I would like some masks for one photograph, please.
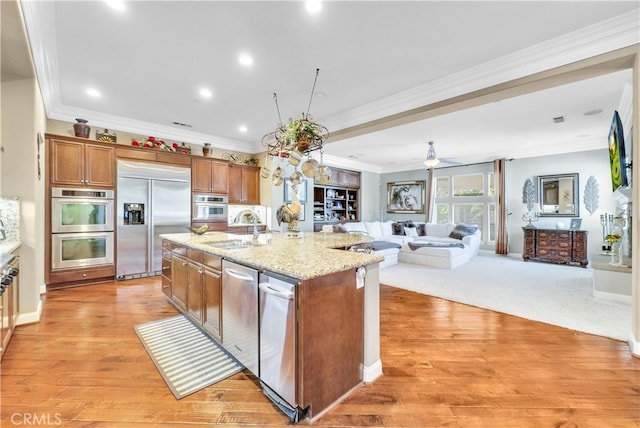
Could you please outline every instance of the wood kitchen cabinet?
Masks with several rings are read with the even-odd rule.
[[[531,260],[562,264],[577,265],[584,267],[588,266],[587,249],[587,231],[581,231],[548,229],[537,229],[523,227],[524,237],[523,259],[526,261]]]
[[[222,307],[221,270],[221,266],[222,258],[205,253],[203,256],[203,272],[202,276],[203,304],[203,319],[202,321],[203,329],[219,341],[222,341],[221,321]]]
[[[229,203],[233,204],[260,205],[260,188],[259,184],[260,176],[260,168],[251,166],[229,164]]]
[[[171,267],[172,253],[171,249],[166,247],[167,243],[163,241],[162,255],[161,268],[161,283],[162,291],[167,297],[171,297],[172,293],[172,284],[171,280],[172,276]]]
[[[331,168],[331,178],[327,186],[335,186],[351,188],[360,188],[360,172],[335,168]]]
[[[186,257],[173,253],[171,264],[171,279],[172,289],[171,298],[175,305],[185,313],[187,307],[188,279],[189,275],[188,270],[189,262]]]
[[[221,282],[221,272],[222,258],[196,249],[187,248],[163,239],[163,268],[162,272],[163,290],[180,311],[186,314],[214,338],[222,341],[221,320],[222,297]],[[165,289],[165,283],[170,289],[169,295]],[[169,264],[169,268],[165,269],[165,259]]]
[[[203,305],[202,280],[203,268],[202,264],[198,261],[190,259],[188,263],[187,272],[188,277],[187,280],[187,312],[190,317],[199,324],[202,324],[203,318]]]
[[[197,193],[208,193],[227,194],[229,191],[229,165],[227,161],[202,158],[197,158],[193,157],[191,165],[192,177],[192,192]]]
[[[115,148],[106,144],[92,144],[73,138],[65,139],[58,137],[49,137],[50,173],[50,186],[81,187],[114,188],[116,184],[116,157]]]

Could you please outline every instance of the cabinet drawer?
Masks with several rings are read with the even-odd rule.
[[[203,254],[201,250],[199,250],[191,248],[187,248],[186,254],[188,258],[192,260],[197,263],[201,263],[202,261],[202,254]]]
[[[219,271],[221,270],[221,268],[222,258],[218,256],[211,254],[207,253],[203,253],[202,256],[202,262],[203,264]]]

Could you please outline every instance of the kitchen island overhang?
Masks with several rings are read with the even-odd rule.
[[[278,233],[264,233],[257,237],[216,232],[200,235],[185,233],[160,235],[168,243],[215,256],[261,271],[280,274],[298,282],[298,354],[297,361],[298,403],[309,418],[316,419],[363,382],[371,382],[381,375],[379,319],[379,264],[384,258],[375,254],[344,251],[354,245],[373,241],[367,235],[305,233],[302,238],[288,238]],[[352,374],[344,377],[345,366]],[[357,280],[358,270],[363,277],[361,282]],[[330,383],[325,376],[336,377]]]

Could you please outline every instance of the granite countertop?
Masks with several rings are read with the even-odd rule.
[[[5,264],[8,264],[12,258],[10,255],[21,246],[21,241],[0,241],[0,270],[3,270],[5,268]]]
[[[21,242],[19,241],[0,241],[0,254],[12,253],[12,252],[16,250],[21,246]]]
[[[360,243],[374,241],[371,237],[360,235],[328,233],[316,232],[317,233],[305,232],[301,238],[286,238],[282,233],[264,233],[260,234],[257,245],[238,249],[225,249],[212,246],[207,243],[229,240],[241,240],[247,242],[252,242],[252,235],[240,235],[221,232],[208,232],[202,235],[189,233],[167,234],[160,234],[161,238],[225,258],[248,266],[273,272],[301,280],[314,278],[337,272],[383,261],[384,257],[379,255],[344,251],[344,248]]]

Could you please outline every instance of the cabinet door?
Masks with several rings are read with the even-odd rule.
[[[84,185],[84,143],[55,140],[51,140],[50,153],[51,157],[50,166],[50,173],[51,185],[58,186],[63,186],[76,187]]]
[[[228,170],[228,175],[229,185],[228,187],[229,203],[243,203],[243,197],[242,168],[238,166],[229,165]]]
[[[221,307],[222,303],[221,294],[221,275],[220,271],[205,266],[203,270],[203,301],[204,305],[203,320],[203,328],[218,340],[222,342],[221,321]]]
[[[212,171],[212,165],[210,160],[194,158],[192,161],[192,173],[191,177],[192,183],[192,192],[198,192],[208,193],[211,191]]]
[[[213,193],[217,193],[226,194],[229,192],[229,167],[228,163],[224,162],[216,161],[211,161],[212,176],[211,181],[211,188]]]
[[[202,324],[202,310],[203,306],[202,301],[202,272],[203,274],[202,264],[193,262],[194,261],[189,260],[188,267],[187,292],[187,312],[198,324]]]
[[[172,276],[171,267],[171,256],[169,253],[168,257],[165,257],[165,252],[170,253],[170,250],[163,249],[162,266],[162,277],[161,275],[162,283],[162,291],[167,297],[171,297],[171,280]]]
[[[247,204],[260,205],[259,171],[260,172],[259,168],[251,167],[243,167],[242,172],[242,185],[243,203]]]
[[[116,174],[115,169],[116,165],[115,148],[86,144],[84,149],[85,151],[85,162],[84,169],[85,185],[93,187],[115,187],[116,183]]]
[[[187,297],[188,271],[188,260],[185,258],[174,253],[172,257],[172,298],[176,305],[184,311],[186,311]]]

